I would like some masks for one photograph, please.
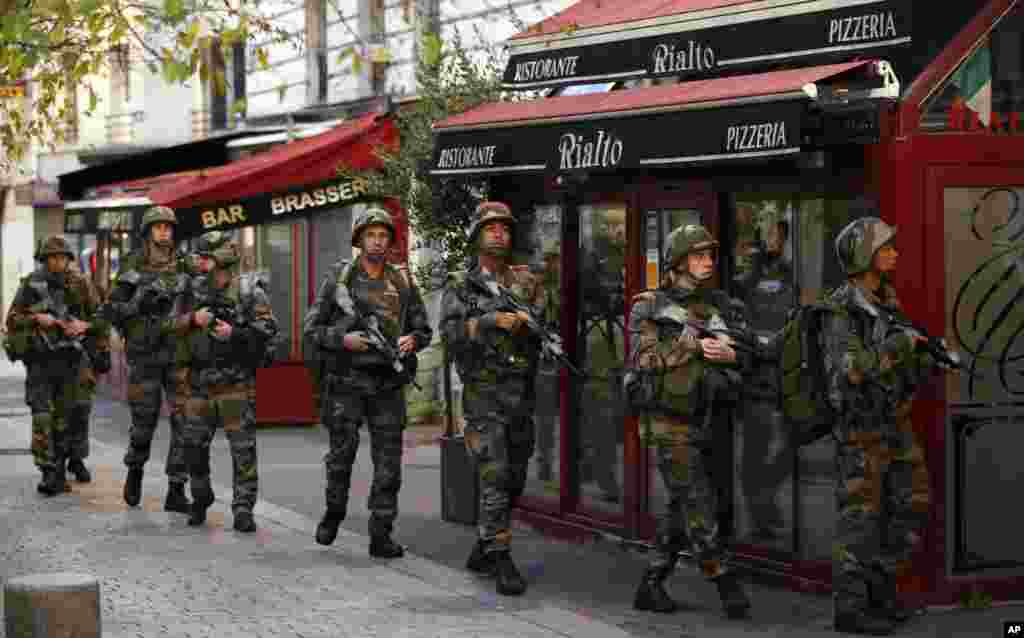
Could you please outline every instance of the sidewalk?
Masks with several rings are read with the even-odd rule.
[[[672,636],[719,638],[738,636],[831,636],[829,599],[753,584],[754,619],[740,622],[721,619],[714,592],[686,565],[670,581],[676,596],[690,602],[685,610],[670,617],[631,610],[631,593],[645,558],[606,544],[568,545],[524,531],[516,551],[529,578],[556,587],[534,587],[522,598],[496,597],[492,582],[414,555],[387,562],[368,557],[366,536],[342,529],[335,544],[327,549],[311,541],[316,520],[261,501],[255,511],[260,530],[249,536],[231,531],[230,488],[216,485],[218,500],[210,512],[208,528],[188,528],[185,515],[162,512],[163,471],[147,471],[142,508],[128,509],[121,498],[125,470],[121,462],[122,450],[94,441],[90,464],[94,469],[94,483],[74,486],[73,493],[46,500],[35,493],[38,475],[27,452],[30,421],[22,397],[23,369],[0,359],[0,580],[35,572],[78,571],[94,574],[101,583],[104,635],[108,638],[274,636],[292,637],[385,636],[583,637]],[[973,612],[932,613],[916,620],[896,635],[910,636],[995,636],[1003,620],[1024,618],[1024,607]]]

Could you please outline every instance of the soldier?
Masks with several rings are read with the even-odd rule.
[[[895,579],[920,541],[921,528],[926,521],[927,496],[921,500],[922,507],[915,510],[913,478],[915,459],[913,433],[909,423],[914,392],[933,366],[916,348],[924,338],[900,329],[891,322],[904,316],[890,278],[896,267],[898,254],[894,245],[896,229],[876,217],[864,217],[851,223],[836,236],[836,254],[849,280],[828,298],[835,311],[822,329],[831,402],[841,418],[836,427],[836,502],[838,509],[833,556],[834,627],[837,631],[885,635],[913,614],[897,605]]]
[[[398,503],[406,410],[403,387],[415,378],[416,352],[429,345],[433,334],[421,295],[406,273],[385,261],[397,235],[390,214],[381,207],[371,206],[356,217],[351,243],[361,251],[357,261],[341,261],[322,283],[315,302],[304,319],[304,338],[323,353],[323,390],[321,418],[330,434],[330,449],[325,458],[326,476],[326,511],[317,528],[315,538],[322,545],[332,544],[346,515],[352,468],[359,445],[359,424],[365,419],[370,436],[374,475],[367,506],[369,510],[370,556],[392,558],[404,556],[404,549],[391,538]],[[385,343],[374,343],[367,331],[376,324]]]
[[[67,454],[68,460],[67,471],[74,475],[76,481],[87,483],[91,481],[91,474],[83,462],[89,456],[89,427],[92,408],[95,397],[97,381],[96,375],[108,373],[112,364],[111,359],[108,324],[102,323],[95,337],[83,351],[78,384],[75,386],[67,419]],[[76,263],[69,262],[67,273],[68,288],[77,290],[76,294],[81,298],[88,300],[87,305],[97,310],[101,306],[99,295],[91,280],[80,271]]]
[[[698,322],[713,332],[743,327],[742,305],[712,286],[719,244],[702,225],[686,224],[668,235],[661,288],[636,295],[629,322],[632,371],[625,376],[626,392],[643,410],[650,441],[656,444],[659,469],[669,496],[665,512],[659,518],[655,551],[634,599],[635,609],[671,613],[678,608],[662,585],[676,564],[679,551],[688,543],[706,579],[716,584],[726,614],[733,619],[746,616],[751,605],[734,572],[726,566],[727,553],[717,527],[717,483],[713,465],[714,426],[727,417],[737,398],[738,372],[750,366],[749,358],[733,346],[733,340],[725,335],[710,336],[697,330],[692,322]],[[652,388],[664,388],[642,403],[636,402],[638,379],[649,379]]]
[[[480,494],[478,539],[467,561],[467,570],[496,575],[496,590],[501,595],[521,595],[527,585],[510,556],[510,509],[525,487],[527,467],[534,448],[534,428],[531,420],[535,405],[534,387],[542,344],[524,328],[530,318],[525,312],[501,312],[492,294],[504,287],[523,303],[541,306],[545,287],[527,271],[514,270],[507,264],[515,219],[506,203],[486,201],[478,206],[468,239],[478,252],[478,264],[467,272],[450,274],[442,299],[440,327],[463,384],[463,408],[466,446],[478,465]]]
[[[184,256],[176,251],[173,241],[176,218],[172,210],[161,205],[147,210],[143,215],[141,232],[143,247],[122,260],[110,299],[103,309],[103,314],[120,332],[125,340],[125,351],[130,368],[128,394],[132,417],[129,445],[124,458],[128,471],[124,489],[124,500],[131,507],[140,503],[144,463],[149,459],[153,435],[158,422],[164,395],[171,398],[170,440],[166,466],[168,489],[164,505],[164,510],[185,513],[191,512],[184,488],[188,477],[182,442],[182,402],[174,400],[174,364],[175,348],[173,311],[177,297],[184,293],[189,282]]]
[[[46,264],[23,279],[10,309],[6,322],[11,341],[12,354],[24,360],[28,372],[26,384],[27,401],[32,413],[32,452],[35,463],[44,476],[37,491],[50,496],[70,489],[66,481],[66,463],[69,455],[66,429],[69,416],[74,409],[84,352],[92,347],[96,338],[106,333],[107,325],[96,317],[96,299],[75,282],[69,281],[68,265],[75,255],[63,238],[55,236],[46,239],[37,250],[37,258]]]
[[[202,298],[190,293],[180,300],[176,311],[179,340],[177,351],[176,391],[184,407],[185,425],[184,433],[186,462],[191,479],[193,501],[188,525],[197,527],[205,522],[207,509],[215,501],[210,480],[210,446],[217,426],[223,427],[229,441],[234,470],[232,507],[235,531],[252,532],[257,529],[252,514],[258,491],[258,462],[254,430],[255,414],[250,395],[256,369],[264,364],[267,351],[274,347],[278,329],[267,295],[250,275],[238,276],[240,254],[236,242],[227,242],[210,254],[214,266],[207,275]]]

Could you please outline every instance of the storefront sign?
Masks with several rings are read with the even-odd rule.
[[[524,88],[647,77],[676,76],[686,80],[710,77],[720,70],[752,72],[790,60],[799,60],[801,64],[821,64],[862,51],[871,56],[885,58],[894,47],[905,48],[911,43],[911,2],[896,0],[879,0],[820,11],[793,12],[791,8],[781,7],[721,16],[699,23],[716,25],[670,33],[653,33],[658,27],[652,26],[610,34],[587,44],[554,50],[538,44],[532,52],[517,53],[515,44],[503,79],[506,86]],[[532,45],[518,45],[522,49]]]
[[[325,183],[284,192],[261,194],[231,202],[225,202],[176,211],[178,219],[178,238],[187,238],[213,230],[225,230],[252,225],[259,225],[277,220],[308,214],[324,209],[346,205],[365,198],[368,192],[368,184],[365,180],[334,180]]]
[[[609,170],[791,154],[800,151],[801,125],[806,107],[805,100],[793,100],[710,109],[639,115],[617,119],[607,118],[551,124],[459,130],[448,132],[440,128],[431,173],[437,176],[542,171]],[[484,157],[486,162],[460,161],[452,158]],[[465,149],[488,149],[483,155]]]
[[[115,208],[107,208],[103,207],[65,210],[64,227],[64,232],[70,234],[94,234],[100,232],[137,232],[145,206],[126,206]]]

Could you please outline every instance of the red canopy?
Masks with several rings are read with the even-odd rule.
[[[235,200],[260,194],[277,192],[322,182],[336,177],[340,166],[347,165],[357,169],[377,168],[381,165],[375,151],[380,148],[396,148],[398,141],[397,130],[389,117],[378,114],[371,114],[316,136],[284,144],[254,156],[211,169],[200,171],[188,179],[175,181],[162,187],[154,188],[148,195],[153,203],[176,208],[188,208],[216,202]]]

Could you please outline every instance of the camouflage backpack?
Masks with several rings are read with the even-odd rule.
[[[783,329],[777,334],[775,346],[779,356],[777,379],[780,410],[794,437],[794,445],[799,446],[811,444],[831,431],[837,415],[829,397],[830,390],[824,362],[825,354],[821,338],[822,329],[829,315],[837,310],[828,304],[811,304],[792,308]]]

